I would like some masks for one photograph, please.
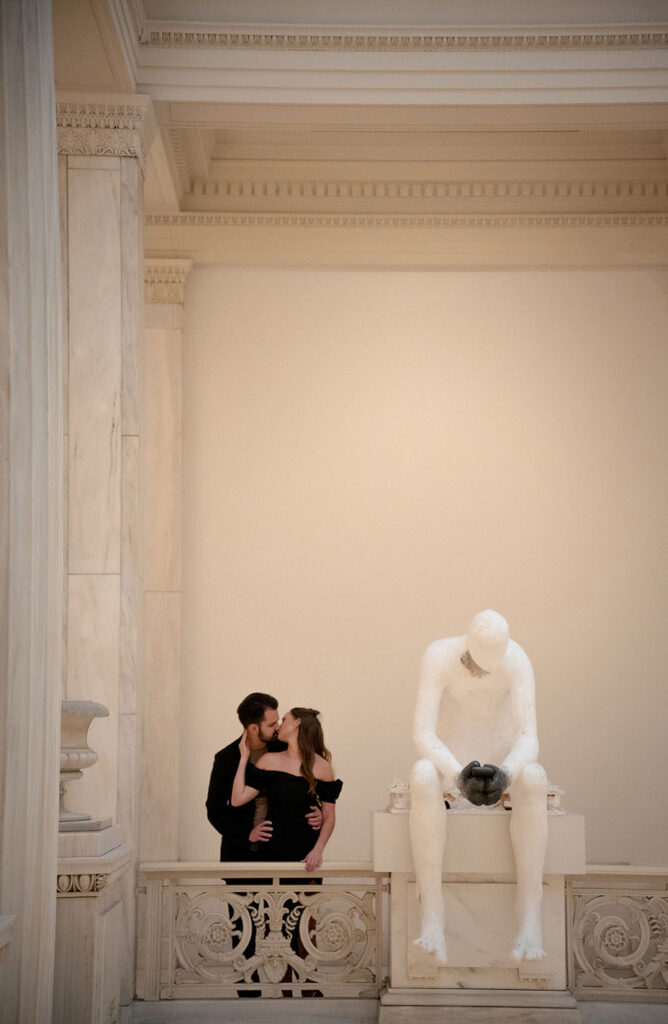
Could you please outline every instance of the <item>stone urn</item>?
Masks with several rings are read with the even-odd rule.
[[[104,705],[91,701],[61,701],[61,742],[60,765],[60,798],[59,827],[60,831],[67,831],[73,824],[91,820],[91,814],[70,811],[65,806],[65,788],[68,783],[81,778],[85,769],[95,764],[98,759],[97,753],[88,746],[87,737],[89,727],[95,717],[109,717],[109,711]]]

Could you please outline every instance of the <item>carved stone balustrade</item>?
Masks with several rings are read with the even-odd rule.
[[[215,864],[146,863],[140,866],[147,885],[138,967],[137,994],[143,1000],[235,998],[240,991],[255,991],[270,999],[289,992],[296,996],[317,991],[326,997],[376,997],[383,982],[382,911],[385,875],[375,872],[369,863],[329,861],[311,876],[297,862]]]

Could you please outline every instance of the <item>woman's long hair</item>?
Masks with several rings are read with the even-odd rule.
[[[331,762],[331,755],[324,744],[323,730],[318,717],[319,711],[313,709],[298,707],[293,707],[290,712],[295,719],[300,719],[300,724],[298,732],[298,746],[301,757],[301,773],[307,780],[310,794],[316,796],[316,781],[313,771],[313,766],[316,754]]]

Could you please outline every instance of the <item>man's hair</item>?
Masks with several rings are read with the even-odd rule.
[[[239,705],[237,709],[237,714],[242,725],[245,728],[252,724],[257,724],[261,722],[264,717],[267,708],[278,709],[278,701],[273,696],[263,693],[255,692],[248,695]]]

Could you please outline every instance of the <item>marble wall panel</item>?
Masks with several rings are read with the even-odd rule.
[[[68,177],[69,352],[69,477],[70,505],[68,540],[69,571],[73,573],[106,573],[120,571],[120,497],[121,295],[120,188],[120,164],[118,158],[97,158],[105,169],[94,169],[81,166],[81,158],[70,158]]]
[[[145,333],[144,377],[144,483],[145,489],[143,539],[144,563],[144,582],[146,591],[177,591],[181,585],[181,330],[147,329]]]
[[[137,771],[139,735],[139,720],[137,715],[120,713],[118,721],[118,779],[116,823],[120,826],[125,841],[135,845],[137,837],[138,776]]]
[[[146,329],[166,329],[181,330],[183,321],[183,306],[175,303],[152,303],[146,302],[144,309],[144,325]]]
[[[122,503],[120,609],[120,689],[119,700],[120,712],[126,714],[135,713],[137,704],[137,677],[139,662],[140,611],[140,591],[141,585],[139,544],[140,538],[140,442],[137,436],[124,436],[121,443],[122,459],[121,485]]]
[[[141,169],[137,159],[120,159],[120,176],[121,255],[122,267],[121,319],[122,359],[121,432],[125,435],[138,435],[140,431],[141,411],[142,339],[143,275],[142,203],[143,195]]]
[[[108,708],[111,717],[94,720],[89,731],[89,744],[98,754],[98,762],[86,771],[83,778],[68,787],[68,805],[71,809],[91,813],[95,818],[110,816],[116,821],[117,776],[118,756],[120,577],[116,575],[70,575],[68,584],[67,699],[90,699],[100,702]]]
[[[140,784],[140,860],[176,860],[178,856],[179,739],[180,697],[180,641],[181,595],[177,593],[145,593],[144,598],[143,627],[144,639],[144,684],[142,688],[142,738]]]
[[[69,389],[68,372],[68,323],[69,319],[68,270],[68,157],[61,154],[58,158],[58,187],[60,248],[61,294],[62,352],[63,400],[63,414],[64,434],[68,434],[68,393]]]

